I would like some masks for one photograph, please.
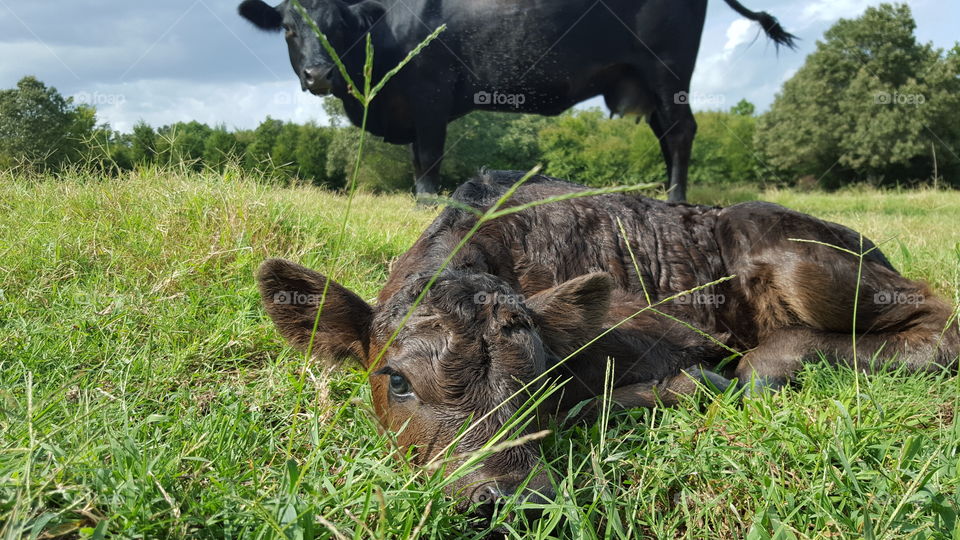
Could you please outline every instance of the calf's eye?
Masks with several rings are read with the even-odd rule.
[[[394,395],[401,396],[409,394],[412,392],[410,385],[406,378],[399,374],[394,373],[390,374],[389,385],[390,390]]]

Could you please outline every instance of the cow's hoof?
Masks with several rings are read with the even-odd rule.
[[[440,201],[437,193],[423,193],[416,195],[416,207],[419,209],[431,209],[436,208],[439,204]]]
[[[685,203],[687,202],[685,193],[680,191],[675,188],[671,188],[668,192],[667,202],[674,203]]]

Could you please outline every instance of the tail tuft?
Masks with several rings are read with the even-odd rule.
[[[724,0],[735,12],[750,20],[758,22],[768,37],[774,41],[777,46],[784,45],[792,49],[796,49],[796,43],[797,37],[785,31],[776,18],[765,12],[753,12],[745,7],[736,0]]]
[[[777,46],[783,45],[792,49],[796,49],[796,37],[785,30],[775,17],[765,12],[760,12],[757,19],[767,36],[775,42]]]

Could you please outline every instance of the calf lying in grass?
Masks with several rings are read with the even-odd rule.
[[[901,277],[875,246],[852,230],[768,203],[746,203],[724,208],[670,204],[635,195],[607,194],[534,206],[482,224],[465,242],[479,217],[467,207],[483,211],[495,204],[522,175],[514,172],[488,172],[458,188],[454,200],[395,265],[375,307],[321,274],[285,260],[264,262],[257,276],[266,309],[281,333],[293,346],[322,358],[356,357],[369,371],[376,414],[421,464],[449,449],[460,456],[483,447],[541,385],[564,380],[563,388],[539,402],[538,411],[551,414],[604,394],[605,380],[612,388],[611,399],[622,408],[670,405],[704,381],[724,389],[734,375],[749,392],[784,385],[803,363],[824,357],[869,371],[883,364],[905,365],[909,370],[955,369],[960,348],[960,326],[950,305],[933,295],[924,284]],[[488,507],[501,496],[515,492],[539,462],[535,441],[501,449],[452,486],[468,500]],[[538,175],[519,188],[506,205],[518,205],[584,190],[581,186]],[[550,496],[549,481],[540,473],[525,488]],[[722,376],[714,371],[733,351],[746,351]],[[454,250],[456,254],[438,275],[437,271]]]

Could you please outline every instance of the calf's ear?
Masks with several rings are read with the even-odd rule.
[[[257,280],[264,306],[282,336],[294,347],[304,352],[312,348],[311,353],[316,357],[340,360],[352,356],[365,364],[368,360],[369,337],[372,309],[365,301],[344,287],[320,274],[300,265],[281,259],[271,259],[262,263],[257,273]],[[317,317],[325,285],[330,281],[318,321]],[[316,333],[312,332],[316,323]]]
[[[577,277],[552,288],[539,292],[526,300],[526,305],[534,312],[534,320],[545,343],[557,354],[567,355],[598,335],[602,330],[604,321],[608,312],[613,281],[611,276],[603,271]]]
[[[246,0],[239,5],[238,12],[242,16],[262,30],[273,31],[278,31],[282,28],[283,16],[277,9],[267,4],[261,0]]]

